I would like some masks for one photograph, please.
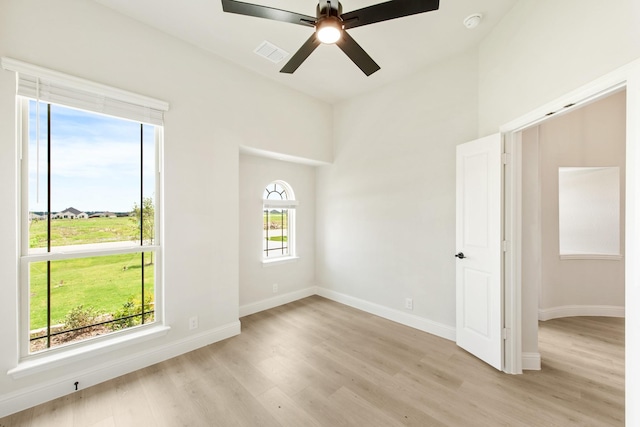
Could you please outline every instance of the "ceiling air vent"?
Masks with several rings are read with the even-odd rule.
[[[274,63],[278,63],[287,56],[290,55],[286,51],[272,44],[267,41],[263,41],[254,51],[254,53],[267,59]]]

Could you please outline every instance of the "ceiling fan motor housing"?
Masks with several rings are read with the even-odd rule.
[[[327,2],[320,1],[316,7],[316,15],[319,21],[323,17],[332,16],[339,17],[342,13],[342,4],[338,2],[325,1]],[[331,6],[337,3],[337,7],[333,7]]]

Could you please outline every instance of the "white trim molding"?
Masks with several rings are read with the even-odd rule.
[[[422,317],[407,313],[357,298],[336,292],[322,287],[317,287],[317,295],[355,308],[380,317],[441,337],[453,341],[456,339],[456,328],[451,326],[432,321]]]
[[[239,316],[242,317],[266,310],[286,304],[311,296],[316,295],[316,287],[310,287],[308,288],[276,296],[252,303],[241,305],[239,309]]]
[[[619,261],[623,259],[622,255],[597,254],[596,254],[559,254],[560,260],[602,260]]]
[[[123,102],[145,106],[162,111],[168,111],[169,105],[167,102],[121,89],[66,74],[22,61],[7,57],[2,57],[0,60],[0,67],[6,70],[39,78],[65,86],[88,92],[110,97]]]
[[[17,379],[56,368],[77,363],[82,360],[124,349],[130,346],[167,335],[171,328],[163,325],[151,325],[147,328],[143,327],[135,331],[122,331],[120,335],[116,334],[78,343],[75,348],[71,345],[66,348],[53,349],[51,351],[29,356],[22,361],[14,368],[6,373]]]
[[[539,309],[538,314],[539,321],[545,321],[557,318],[587,316],[610,317],[625,317],[625,307],[621,306],[595,305],[564,305],[566,306],[561,306],[544,309]]]
[[[530,352],[532,353],[522,352],[522,370],[541,370],[541,358],[540,353],[536,353]]]
[[[262,259],[262,266],[265,267],[270,267],[276,265],[284,264],[298,261],[300,257],[298,256],[285,256],[281,257],[274,257],[267,259]]]
[[[387,307],[321,287],[316,286],[277,296],[253,303],[247,304],[240,306],[240,317],[242,317],[282,305],[311,296],[317,295],[328,299],[395,322],[416,329],[453,341],[455,341],[456,335],[456,330],[455,326],[451,326],[432,321],[428,319],[398,310]]]

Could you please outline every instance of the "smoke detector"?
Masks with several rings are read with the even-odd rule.
[[[482,19],[482,14],[478,13],[476,13],[467,17],[463,20],[463,24],[466,28],[471,29],[473,29],[477,27],[480,23]]]

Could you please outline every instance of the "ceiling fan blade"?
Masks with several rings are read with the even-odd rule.
[[[307,26],[315,27],[316,17],[309,16],[288,11],[268,7],[264,6],[241,2],[233,0],[221,0],[223,9],[224,12],[233,13],[285,22]]]
[[[346,31],[343,31],[341,39],[336,44],[367,76],[372,74],[380,69],[378,65]]]
[[[431,11],[439,9],[439,0],[392,0],[342,14],[341,16],[343,20],[345,29],[353,28],[378,22]]]
[[[320,43],[314,33],[301,47],[291,58],[280,71],[282,73],[287,73],[291,74],[295,71],[320,44]]]

